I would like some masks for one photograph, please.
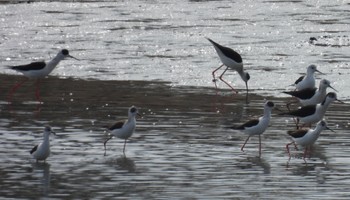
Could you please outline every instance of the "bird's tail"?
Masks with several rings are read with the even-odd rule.
[[[280,112],[282,113],[278,113],[277,115],[282,116],[288,116],[292,115],[288,112]]]
[[[239,130],[243,130],[244,128],[244,127],[236,125],[231,126],[226,127],[224,127],[228,129]]]
[[[282,91],[282,93],[290,95],[292,94],[292,92],[286,91]]]
[[[214,45],[218,45],[218,44],[209,38],[207,37],[205,37],[208,41]]]

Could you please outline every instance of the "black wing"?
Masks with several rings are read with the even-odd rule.
[[[34,146],[32,150],[31,149],[30,154],[32,154],[37,150],[38,146],[37,144],[36,146]]]
[[[122,126],[123,126],[125,122],[123,121],[117,121],[115,124],[108,128],[110,131],[114,131],[113,130],[122,128]]]
[[[24,71],[35,70],[39,70],[43,69],[46,65],[46,63],[44,62],[32,62],[32,63],[25,65],[13,66],[9,67],[14,70]]]
[[[293,137],[294,138],[300,138],[304,136],[308,131],[309,130],[301,129],[299,130],[291,131],[287,131],[287,134]]]
[[[298,78],[295,82],[295,84],[297,84],[303,80],[305,76],[302,76]]]
[[[308,116],[313,113],[315,113],[316,109],[316,105],[310,105],[302,107],[300,109],[289,112],[277,114],[280,115],[289,115],[299,117],[304,117]]]
[[[239,53],[238,53],[232,49],[227,47],[225,47],[219,44],[208,38],[207,38],[212,44],[221,50],[224,55],[228,57],[233,59],[234,60],[238,63],[242,63],[242,58]]]
[[[307,88],[307,89],[296,91],[285,91],[282,93],[288,94],[292,96],[296,97],[300,99],[309,99],[314,96],[314,93],[315,95],[317,89],[315,88]]]
[[[233,126],[229,128],[239,130],[244,130],[246,128],[253,127],[251,126],[256,126],[259,122],[259,120],[257,119],[252,119],[254,120],[247,121],[247,122],[243,124],[238,126]]]

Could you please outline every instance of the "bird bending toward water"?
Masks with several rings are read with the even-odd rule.
[[[33,157],[34,158],[38,161],[40,160],[44,160],[44,161],[49,157],[50,153],[50,142],[49,137],[51,133],[55,135],[56,135],[55,132],[53,132],[50,126],[46,126],[48,127],[45,127],[43,137],[43,142],[33,147],[33,148],[30,152],[30,153]]]
[[[59,63],[62,60],[68,57],[78,60],[78,59],[70,55],[69,56],[69,51],[67,49],[63,49],[50,61],[47,63],[43,61],[39,62],[33,62],[27,65],[11,66],[9,68],[16,71],[21,73],[26,77],[30,79],[36,79],[43,78],[50,74]],[[27,79],[26,79],[21,82],[13,86],[8,96],[8,102],[11,102],[13,94]],[[39,85],[39,80],[37,80],[36,83],[36,97],[38,101],[42,101],[40,100]]]
[[[226,66],[226,68],[223,73],[219,76],[219,79],[229,86],[233,91],[237,93],[238,91],[233,88],[229,83],[222,78],[226,71],[229,69],[235,70],[240,75],[241,79],[245,82],[246,86],[246,91],[248,95],[248,82],[250,78],[250,74],[244,71],[242,58],[239,53],[238,53],[232,49],[221,45],[208,38],[206,38],[214,47],[222,63],[222,65],[221,65],[212,72],[213,80],[215,84],[216,90],[217,88],[215,74],[215,72],[224,66]]]
[[[243,124],[242,125],[229,127],[229,128],[237,130],[241,130],[248,135],[248,137],[241,148],[242,152],[244,148],[250,137],[254,135],[258,135],[259,137],[259,157],[261,157],[261,134],[263,134],[267,128],[268,128],[271,117],[271,112],[274,106],[274,103],[270,101],[267,101],[264,106],[264,115],[258,119],[254,119],[250,120]]]
[[[106,146],[107,142],[115,136],[117,137],[125,140],[124,143],[123,153],[125,154],[125,150],[126,144],[127,139],[132,136],[136,127],[136,115],[142,116],[138,113],[138,112],[137,108],[133,106],[129,108],[128,113],[128,119],[124,121],[117,121],[113,126],[109,127],[110,132],[111,130],[111,136],[104,142],[105,152],[106,150]]]

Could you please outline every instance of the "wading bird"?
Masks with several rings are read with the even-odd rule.
[[[59,63],[62,60],[68,57],[78,60],[78,59],[70,55],[69,56],[69,51],[67,49],[63,49],[50,61],[47,63],[43,61],[37,62],[33,62],[27,65],[11,66],[9,68],[16,71],[21,73],[26,77],[30,79],[37,79],[36,84],[36,97],[39,102],[41,102],[39,88],[39,79],[45,77],[50,74]],[[8,96],[8,102],[12,102],[12,98],[13,94],[22,84],[28,80],[29,79],[24,79],[24,80],[13,86]]]
[[[106,143],[115,136],[116,137],[120,138],[125,140],[124,143],[123,153],[125,154],[125,150],[126,144],[127,139],[132,136],[136,127],[136,115],[142,116],[138,113],[138,112],[137,108],[133,106],[129,108],[128,113],[128,119],[123,121],[118,121],[112,126],[108,129],[111,131],[111,135],[104,143],[105,151],[106,153]]]

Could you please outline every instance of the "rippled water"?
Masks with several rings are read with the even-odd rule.
[[[261,115],[264,97],[273,101],[282,109],[287,99],[250,95],[250,104],[244,104],[245,96],[216,96],[212,88],[184,87],[171,87],[168,83],[135,81],[96,81],[50,78],[43,81],[41,89],[44,104],[39,105],[34,102],[35,96],[30,84],[22,88],[15,94],[12,106],[9,106],[5,100],[1,99],[0,137],[1,145],[0,152],[2,163],[0,167],[1,175],[1,197],[12,197],[93,198],[127,197],[136,198],[155,198],[159,199],[171,197],[190,199],[217,198],[238,198],[279,199],[282,191],[286,198],[348,199],[349,173],[348,166],[350,162],[348,155],[349,115],[347,104],[334,104],[327,114],[329,126],[337,132],[324,131],[314,148],[311,158],[306,165],[302,159],[294,158],[288,163],[288,156],[284,147],[290,140],[285,131],[294,129],[292,119],[277,117],[274,112],[270,128],[262,137],[263,149],[262,159],[258,158],[257,138],[252,138],[243,153],[239,149],[245,139],[244,134],[223,128],[234,123],[238,123],[253,115]],[[127,144],[126,157],[122,153],[123,141],[119,139],[110,140],[105,157],[102,143],[108,136],[103,127],[126,115],[127,109],[131,104],[138,105],[143,116],[138,122],[137,131]],[[42,130],[44,124],[51,124],[58,135],[51,138],[52,154],[45,163],[37,163],[29,157],[29,151],[42,137]],[[21,79],[17,76],[0,76],[8,88],[14,80]],[[301,156],[301,152],[295,155]]]
[[[283,110],[287,99],[280,94],[291,83],[306,70],[307,65],[314,62],[325,75],[317,75],[318,79],[327,78],[338,91],[339,98],[346,101],[349,97],[348,83],[349,33],[348,25],[350,5],[347,1],[322,2],[318,1],[176,1],[126,1],[121,2],[87,3],[57,3],[5,4],[0,6],[0,46],[2,66],[20,64],[39,59],[47,59],[55,55],[60,48],[68,48],[73,56],[78,57],[81,61],[65,60],[53,71],[52,76],[41,82],[42,106],[35,101],[34,82],[30,81],[16,92],[10,107],[6,100],[10,87],[24,78],[3,67],[0,71],[0,156],[2,163],[0,167],[0,196],[12,198],[89,198],[98,199],[117,198],[150,199],[211,199],[215,198],[250,199],[279,199],[283,198],[304,199],[348,199],[350,183],[348,148],[349,138],[349,105],[334,103],[327,113],[327,121],[334,132],[324,131],[314,147],[312,155],[306,164],[299,158],[301,151],[289,162],[284,146],[291,140],[285,132],[294,128],[292,119],[278,117],[274,111],[270,129],[262,136],[263,150],[262,159],[258,158],[257,138],[252,138],[242,153],[240,147],[246,138],[244,134],[223,128],[234,123],[240,123],[253,116],[261,115],[265,98],[273,101]],[[240,52],[251,75],[249,104],[245,104],[245,96],[231,94],[224,84],[219,84],[220,92],[216,97],[210,72],[220,64],[213,47],[204,38],[209,37]],[[116,138],[110,141],[104,157],[103,141],[108,137],[104,127],[125,116],[130,105],[138,106],[143,116],[138,122],[137,132],[128,140],[125,158],[122,153],[123,141]],[[28,151],[42,138],[42,128],[49,123],[58,135],[51,138],[52,154],[45,163],[37,163],[31,159]],[[243,89],[244,84],[235,73],[230,72],[225,76],[235,87]],[[319,39],[313,44],[308,43],[310,36]]]
[[[81,59],[81,62],[67,61],[54,71],[53,75],[63,77],[91,78],[101,80],[158,80],[169,81],[174,85],[212,86],[211,71],[219,66],[220,62],[213,47],[204,37],[208,37],[222,44],[233,48],[242,54],[245,66],[251,75],[250,86],[258,93],[280,95],[276,90],[284,89],[305,72],[309,64],[316,64],[326,76],[317,75],[319,79],[327,76],[337,90],[343,91],[340,95],[344,98],[350,98],[350,93],[346,89],[349,64],[350,39],[348,27],[350,4],[346,1],[181,1],[125,1],[121,2],[89,3],[40,3],[5,5],[0,6],[1,18],[0,22],[1,32],[0,42],[2,65],[14,65],[37,59],[46,59],[55,55],[60,48],[67,48],[71,50],[71,54]],[[239,88],[244,88],[244,84],[236,74],[229,72],[225,78]],[[309,44],[309,37],[318,38],[316,45]],[[15,73],[6,69],[4,73]],[[267,74],[272,79],[266,79]],[[226,88],[225,84],[219,87]]]

